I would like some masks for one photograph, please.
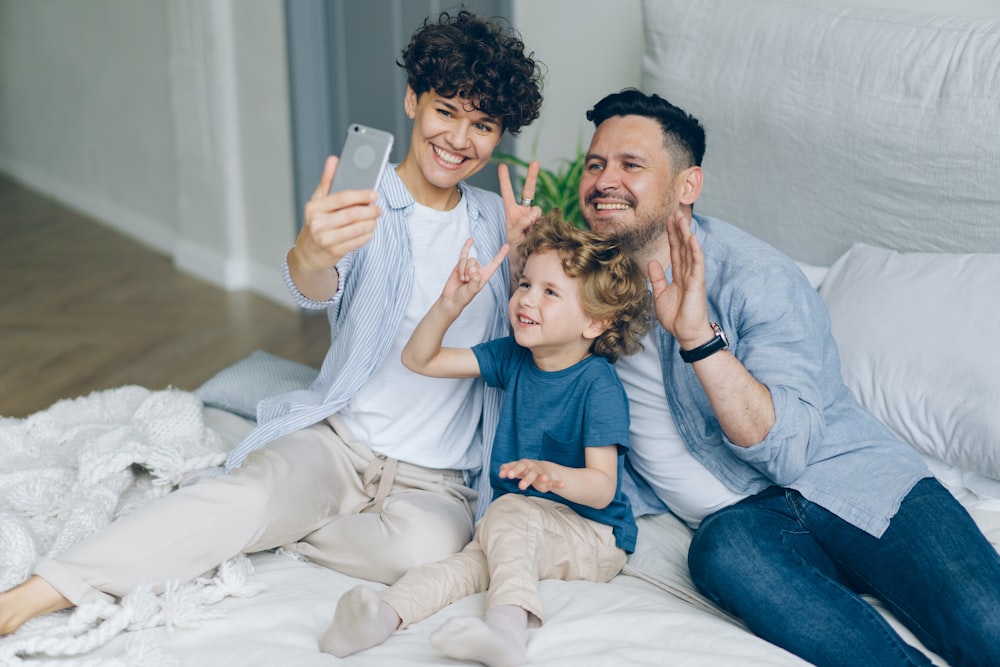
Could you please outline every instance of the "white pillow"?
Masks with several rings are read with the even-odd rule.
[[[1000,480],[1000,349],[996,338],[1000,330],[1000,254],[901,253],[857,243],[832,265],[819,290],[829,308],[834,333],[841,355],[845,383],[874,415],[920,452],[956,466]]]
[[[800,269],[805,275],[813,288],[818,289],[822,283],[829,270],[830,266],[817,266],[797,261],[796,263]]]

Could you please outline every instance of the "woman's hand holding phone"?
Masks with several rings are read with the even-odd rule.
[[[376,189],[387,163],[392,141],[391,134],[353,123],[349,128],[340,158],[332,156],[327,159],[319,184],[305,207],[303,226],[287,258],[293,283],[305,297],[324,302],[336,293],[339,278],[335,267],[346,255],[362,246],[372,238],[381,209],[376,204],[378,194]]]
[[[377,194],[375,190],[345,190],[334,193],[329,192],[339,161],[335,155],[327,159],[320,182],[305,208],[304,223],[288,256],[289,268],[293,282],[302,294],[308,298],[319,301],[329,300],[336,292],[339,280],[335,267],[348,253],[362,246],[372,238],[381,209],[376,204]]]

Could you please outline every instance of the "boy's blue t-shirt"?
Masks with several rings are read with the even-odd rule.
[[[546,372],[536,368],[530,350],[519,346],[511,336],[486,342],[472,348],[478,360],[482,377],[488,385],[504,388],[505,393],[490,462],[490,478],[495,498],[505,493],[518,493],[546,498],[565,504],[584,517],[613,527],[617,546],[630,553],[634,550],[637,530],[630,502],[622,490],[623,464],[629,445],[629,418],[627,397],[614,367],[603,357],[589,356],[571,367],[556,372]],[[504,463],[524,458],[550,461],[568,467],[585,468],[585,448],[618,445],[618,478],[615,498],[606,508],[598,509],[571,502],[554,493],[541,493],[531,488],[521,492],[516,479],[499,479],[499,468]]]

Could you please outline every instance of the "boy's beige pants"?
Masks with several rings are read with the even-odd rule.
[[[390,605],[402,619],[401,628],[421,620],[451,603],[478,592],[486,591],[486,610],[501,605],[517,605],[529,612],[529,624],[539,626],[544,619],[538,584],[544,579],[583,580],[605,583],[620,572],[626,561],[626,553],[616,545],[611,527],[582,517],[564,504],[547,499],[508,493],[494,501],[476,527],[474,538],[462,551],[439,562],[428,564],[411,570],[392,586],[380,592],[380,599]]]
[[[189,581],[217,567],[223,561],[234,556],[283,546],[320,564],[353,576],[390,584],[411,568],[448,557],[466,545],[472,533],[475,492],[464,485],[461,471],[429,469],[377,455],[353,440],[333,416],[330,423],[324,422],[282,438],[251,454],[241,466],[228,474],[183,487],[120,518],[56,558],[40,560],[34,571],[76,605],[109,595],[120,597],[149,580],[157,591],[169,580]]]

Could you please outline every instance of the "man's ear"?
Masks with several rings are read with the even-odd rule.
[[[703,181],[703,173],[701,167],[697,166],[693,166],[681,171],[679,176],[681,180],[679,203],[682,205],[691,206],[699,197],[702,189]]]
[[[596,339],[608,329],[611,323],[609,320],[591,319],[590,323],[588,324],[583,333],[583,338],[591,340]]]
[[[404,101],[404,108],[407,118],[414,119],[416,114],[417,100],[418,102],[417,96],[413,89],[408,84],[407,86]]]

